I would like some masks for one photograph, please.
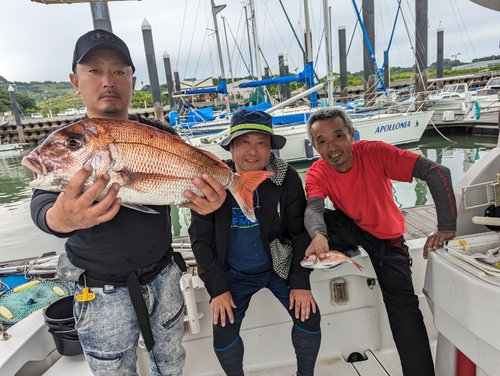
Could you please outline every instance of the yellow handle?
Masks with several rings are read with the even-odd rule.
[[[91,292],[90,292],[88,287],[84,287],[81,294],[77,294],[75,298],[78,302],[87,302],[92,300],[96,297],[95,293]]]
[[[14,292],[20,292],[37,285],[41,282],[38,280],[33,280],[35,281],[31,281],[22,285],[18,286],[13,289]]]

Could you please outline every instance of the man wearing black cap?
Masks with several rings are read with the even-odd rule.
[[[304,227],[303,218],[306,202],[301,180],[294,168],[271,152],[272,149],[282,149],[287,139],[273,133],[272,116],[262,111],[242,110],[234,114],[231,123],[230,134],[220,145],[231,153],[232,159],[225,162],[236,172],[265,170],[273,172],[273,176],[262,183],[253,195],[257,221],[253,223],[246,219],[233,197],[229,193],[221,208],[208,215],[203,215],[193,212],[189,231],[192,247],[199,269],[199,273],[212,299],[214,350],[225,373],[231,376],[243,375],[243,344],[239,331],[251,298],[259,289],[268,288],[277,297],[293,319],[292,342],[296,352],[298,373],[302,376],[313,375],[321,338],[319,310],[310,291],[309,270],[299,265],[311,240]]]
[[[35,190],[31,204],[32,219],[39,228],[50,234],[67,239],[65,247],[70,270],[61,270],[64,277],[76,274],[76,299],[74,307],[77,331],[88,364],[94,375],[136,375],[136,349],[141,332],[149,355],[151,375],[181,375],[186,352],[181,343],[183,335],[183,299],[179,283],[183,261],[179,254],[173,252],[170,213],[170,206],[151,206],[159,214],[148,214],[120,206],[120,200],[116,198],[119,187],[116,183],[99,203],[95,201],[110,180],[107,174],[98,178],[93,186],[83,193],[83,185],[92,172],[90,164],[77,172],[69,183],[65,192],[60,194]],[[115,35],[104,30],[93,30],[80,37],[76,44],[70,78],[76,92],[82,96],[87,108],[87,117],[115,120],[134,120],[174,133],[173,129],[162,122],[128,114],[128,108],[134,89],[136,79],[133,75],[135,69],[128,49],[124,42]],[[226,197],[225,188],[212,177],[203,175],[203,179],[194,179],[194,184],[203,192],[205,199],[187,191],[185,196],[191,200],[190,208],[205,215],[219,208]]]

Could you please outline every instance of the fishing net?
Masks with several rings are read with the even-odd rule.
[[[13,318],[9,319],[3,316],[1,308],[0,309],[0,321],[8,325],[13,324],[18,322],[32,313],[38,310],[46,307],[52,303],[60,299],[69,295],[73,295],[74,291],[74,283],[55,281],[40,281],[40,283],[21,291],[16,292],[12,289],[0,296],[0,306],[5,307],[13,316]],[[52,289],[57,286],[64,292],[64,295],[60,296]]]

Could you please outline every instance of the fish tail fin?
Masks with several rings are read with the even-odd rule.
[[[350,260],[349,262],[350,262],[354,265],[355,265],[361,272],[363,268],[364,267],[355,261],[351,259]]]
[[[274,174],[272,172],[264,171],[248,171],[236,174],[235,173],[233,182],[228,189],[233,195],[246,217],[253,222],[256,221],[255,217],[253,199],[253,193],[262,182]]]

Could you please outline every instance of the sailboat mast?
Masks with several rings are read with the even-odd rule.
[[[231,89],[234,100],[235,104],[236,102],[236,97],[234,93],[234,77],[232,68],[231,63],[231,59],[230,52],[227,35],[226,26],[226,22],[225,17],[222,17],[224,29],[224,32],[226,43],[227,52],[228,56],[229,70],[231,78]]]
[[[251,80],[255,79],[254,78],[253,67],[253,61],[251,44],[250,33],[248,21],[247,8],[247,6],[244,7],[245,11],[245,21],[247,33],[248,45],[249,49],[250,71]]]
[[[250,9],[252,22],[252,28],[254,43],[255,61],[256,65],[257,79],[260,81],[262,78],[260,64],[260,58],[258,40],[257,26],[256,23],[255,12],[253,0],[249,0]]]
[[[225,78],[224,67],[222,55],[222,51],[219,33],[218,28],[217,19],[216,15],[223,9],[227,6],[226,5],[222,5],[218,6],[215,5],[214,0],[211,0],[214,29],[217,45],[219,60],[221,72],[221,79]]]
[[[330,10],[328,6],[328,0],[323,0],[324,25],[326,54],[327,72],[327,90],[328,106],[331,107],[333,106],[333,97],[332,93],[333,89],[332,80],[333,79],[332,72],[332,56],[331,33]]]
[[[309,13],[308,0],[304,0],[304,4],[305,26],[306,24],[305,36],[307,60],[305,63],[311,62],[313,61],[312,56],[312,37],[311,33],[309,17]]]

